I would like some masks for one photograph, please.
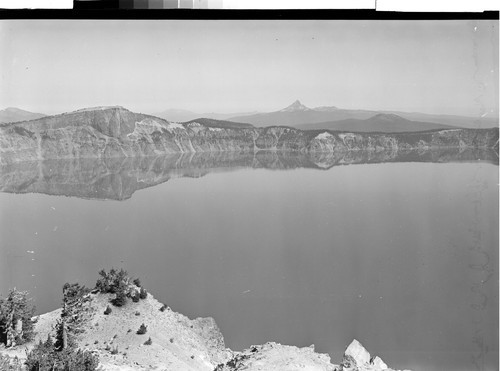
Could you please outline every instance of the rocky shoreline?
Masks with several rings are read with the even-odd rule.
[[[185,153],[203,153],[226,152],[245,154],[267,151],[294,152],[304,154],[329,153],[344,154],[350,152],[367,151],[373,153],[388,151],[427,151],[431,149],[457,148],[461,150],[473,148],[498,148],[499,128],[481,129],[452,129],[399,133],[359,133],[322,130],[301,130],[284,126],[274,126],[262,128],[249,127],[236,123],[200,120],[181,124],[169,122],[160,118],[133,112],[121,107],[106,107],[97,109],[86,109],[54,116],[49,116],[34,120],[0,125],[0,166],[19,162],[52,159],[141,157]]]
[[[122,307],[114,307],[106,313],[115,295],[94,292],[90,294],[91,300],[88,309],[90,315],[85,324],[85,330],[76,337],[76,345],[79,349],[91,352],[99,357],[99,366],[106,371],[157,370],[180,370],[233,371],[240,370],[255,371],[259,370],[280,371],[304,370],[309,371],[392,371],[379,357],[372,357],[356,339],[348,346],[339,364],[332,364],[329,355],[315,352],[314,345],[302,348],[270,342],[260,345],[256,345],[240,352],[226,348],[223,336],[213,318],[202,318],[190,319],[159,302],[148,292],[146,299],[135,302],[130,301]],[[36,335],[33,341],[25,344],[7,348],[0,344],[0,354],[24,361],[28,352],[38,343],[50,337],[55,339],[57,335],[55,325],[61,316],[61,308],[39,316],[35,328]],[[142,324],[146,324],[147,333],[143,335],[136,331]]]

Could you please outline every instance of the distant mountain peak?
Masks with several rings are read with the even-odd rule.
[[[303,111],[307,111],[311,110],[311,109],[304,105],[298,100],[297,100],[287,107],[279,111],[282,112],[286,112]]]
[[[16,107],[8,107],[4,109],[0,111],[0,112],[15,113],[33,113]]]
[[[14,107],[8,107],[3,110],[1,111],[12,112],[17,112],[24,111],[24,110]]]
[[[46,116],[43,114],[31,112],[15,107],[8,107],[0,111],[0,123],[6,123],[24,121],[40,118]]]

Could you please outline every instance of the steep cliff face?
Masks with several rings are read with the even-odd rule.
[[[403,150],[415,149],[424,150],[431,148],[491,148],[498,145],[498,129],[457,129],[407,133],[354,133],[319,130],[304,131],[287,127],[249,128],[238,128],[218,127],[212,123],[209,127],[198,122],[181,124],[168,122],[156,117],[131,112],[121,107],[104,107],[77,111],[70,113],[0,126],[0,165],[29,160],[154,156],[177,153],[196,152],[226,152],[251,153],[266,150],[307,153],[328,152]]]

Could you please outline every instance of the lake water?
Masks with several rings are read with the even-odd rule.
[[[176,159],[167,171],[156,163],[140,163],[112,172],[110,164],[59,162],[21,165],[1,172],[0,215],[0,291],[4,296],[11,286],[31,291],[40,313],[54,309],[60,305],[62,284],[77,281],[93,287],[100,268],[123,267],[133,276],[139,276],[145,287],[159,300],[189,317],[214,316],[229,347],[238,350],[270,340],[304,347],[314,343],[317,351],[330,353],[335,364],[353,337],[392,367],[418,370],[498,370],[498,162],[401,162],[358,164],[322,169],[295,158],[285,164],[271,159],[266,166],[256,166],[253,158],[220,165],[198,158],[195,166],[183,166],[184,160]]]

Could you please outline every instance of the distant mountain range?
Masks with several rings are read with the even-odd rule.
[[[178,122],[191,123],[196,121],[206,126],[233,128],[281,126],[286,126],[304,130],[334,130],[358,132],[399,132],[422,131],[438,129],[467,128],[485,128],[498,127],[498,117],[490,117],[474,118],[465,116],[428,114],[412,112],[357,110],[342,109],[334,106],[325,106],[309,108],[297,100],[290,105],[280,110],[267,113],[224,114],[218,113],[198,113],[186,110],[171,109],[151,115],[162,118],[170,122]],[[0,111],[0,124],[12,122],[27,121],[45,117],[46,115],[11,107]]]
[[[416,131],[434,129],[441,129],[453,127],[478,128],[494,127],[498,126],[498,117],[485,117],[478,119],[463,116],[443,115],[389,111],[354,110],[342,109],[332,106],[309,108],[297,100],[287,107],[278,111],[266,113],[260,113],[249,115],[241,115],[228,118],[229,121],[233,121],[252,124],[258,127],[283,125],[303,129],[301,130],[318,129],[387,132],[397,132]]]
[[[240,113],[202,113],[197,113],[192,111],[180,109],[170,109],[160,112],[152,113],[153,116],[159,117],[172,122],[185,122],[200,118],[208,118],[220,120],[225,120],[231,117],[236,116],[252,115],[257,113],[257,111]]]
[[[381,113],[367,119],[348,119],[335,121],[331,121],[319,123],[305,124],[295,125],[295,127],[304,130],[309,130],[322,129],[342,131],[363,132],[403,132],[422,131],[438,129],[456,129],[456,126],[447,125],[427,122],[411,121],[394,114]]]
[[[0,111],[0,123],[7,123],[11,122],[26,121],[41,118],[47,116],[39,113],[35,113],[12,107],[10,107]]]

